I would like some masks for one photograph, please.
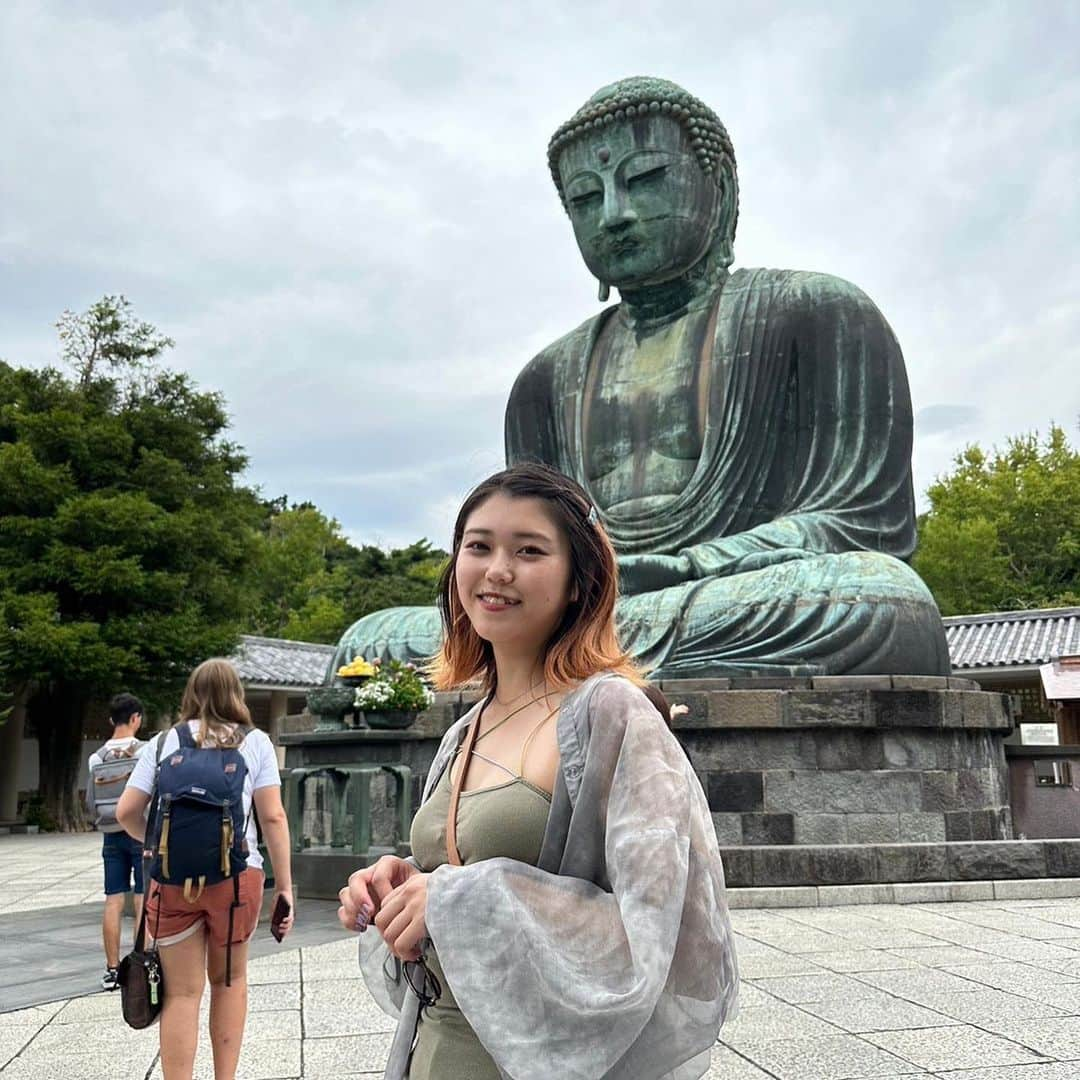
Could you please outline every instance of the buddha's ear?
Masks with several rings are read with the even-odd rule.
[[[733,250],[738,211],[738,184],[734,174],[725,169],[720,169],[716,176],[716,181],[719,197],[716,240],[723,255],[722,264],[727,267],[734,261]]]

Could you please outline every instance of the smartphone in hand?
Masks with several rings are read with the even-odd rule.
[[[277,942],[279,943],[283,940],[284,934],[282,930],[282,923],[290,914],[292,909],[291,905],[284,895],[279,895],[272,913],[270,927],[271,933]]]

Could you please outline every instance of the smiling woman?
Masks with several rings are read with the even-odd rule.
[[[438,591],[445,640],[431,670],[441,690],[481,680],[486,697],[448,732],[432,765],[411,833],[412,860],[389,856],[353,875],[340,893],[342,925],[363,932],[361,960],[369,988],[398,1024],[386,1077],[418,1080],[450,1077],[495,1080],[499,1077],[697,1078],[708,1069],[710,1047],[736,998],[737,972],[716,839],[704,794],[679,745],[641,688],[642,679],[617,642],[614,617],[618,581],[614,550],[583,488],[546,465],[521,464],[487,479],[466,499],[455,524],[453,554]]]

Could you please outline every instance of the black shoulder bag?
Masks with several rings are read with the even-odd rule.
[[[148,873],[150,860],[144,843],[143,869],[144,891],[144,903],[132,952],[122,959],[118,967],[118,982],[121,993],[122,1017],[131,1028],[138,1030],[151,1026],[159,1017],[164,997],[164,984],[156,942],[158,929],[155,925],[155,946],[145,949],[145,933],[150,884]],[[167,731],[159,737],[155,765],[159,767]],[[160,885],[159,887],[157,922],[160,922]],[[155,799],[151,805],[151,813],[148,823],[153,820]]]

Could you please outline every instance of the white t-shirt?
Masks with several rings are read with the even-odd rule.
[[[239,748],[247,767],[243,793],[244,816],[247,822],[246,837],[249,849],[248,866],[260,870],[264,864],[257,843],[257,828],[251,810],[254,790],[280,784],[281,780],[275,750],[269,737],[260,729],[252,729],[248,733]],[[147,794],[152,794],[154,789],[158,742],[162,737],[166,739],[162,752],[162,758],[179,748],[179,737],[174,729],[154,736],[140,755],[127,784]],[[193,735],[197,735],[200,725],[198,720],[188,721]]]
[[[112,738],[108,740],[97,750],[90,755],[88,761],[88,768],[92,769],[94,765],[102,762],[104,754],[108,751],[118,749],[128,750],[133,748],[135,752],[134,756],[138,757],[148,744],[139,740],[135,735],[123,738]]]

